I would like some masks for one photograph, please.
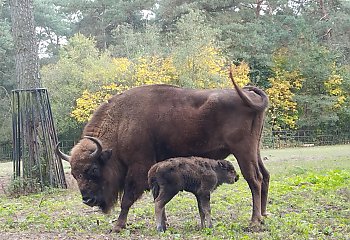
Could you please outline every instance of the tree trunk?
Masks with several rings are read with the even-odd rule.
[[[324,0],[319,0],[319,4],[320,12],[321,16],[320,21],[328,21],[329,19],[329,15],[326,9],[325,3]],[[327,41],[328,40],[330,39],[332,32],[332,28],[327,28],[324,32],[322,39]]]
[[[33,5],[33,0],[10,0],[10,5],[12,28],[12,32],[15,48],[15,71],[18,89],[31,89],[40,87],[39,77],[38,76],[39,71],[38,64],[38,50],[35,32]],[[28,178],[39,179],[39,176],[34,169],[39,169],[36,165],[38,161],[37,156],[38,143],[37,128],[39,121],[38,117],[35,116],[33,106],[25,106],[23,110],[26,113],[22,116],[24,123],[23,132],[21,133],[21,137],[26,144],[20,150],[24,168],[23,172],[25,172],[24,177]],[[28,155],[23,153],[28,151]],[[35,188],[33,184],[32,189]]]
[[[16,71],[17,87],[21,89],[34,88],[40,87],[38,60],[38,47],[35,34],[35,29],[33,7],[33,0],[10,0],[11,17],[12,25],[12,33],[15,45],[15,55]]]
[[[13,138],[14,152],[13,156],[15,177],[23,177],[23,183],[22,187],[24,191],[37,191],[40,184],[40,191],[46,186],[61,187],[66,188],[63,168],[62,163],[58,157],[54,153],[53,149],[57,142],[57,137],[54,129],[52,116],[48,96],[46,89],[42,89],[39,77],[39,68],[38,45],[35,29],[33,7],[33,0],[10,0],[12,31],[15,47],[16,76],[18,89],[13,91]],[[23,170],[21,175],[21,168]]]
[[[263,2],[263,0],[256,0],[256,9],[255,10],[256,18],[259,18],[261,9],[261,6]]]
[[[329,18],[328,17],[328,16],[327,12],[325,8],[324,0],[319,0],[320,11],[321,15],[321,20]]]

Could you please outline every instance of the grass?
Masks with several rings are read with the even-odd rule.
[[[199,216],[194,196],[184,192],[175,197],[167,206],[168,221],[170,225],[166,233],[158,234],[155,230],[153,203],[150,193],[146,193],[130,210],[127,229],[117,235],[108,233],[111,226],[119,211],[119,206],[109,215],[104,215],[95,209],[88,207],[81,203],[81,197],[79,191],[72,189],[65,190],[51,189],[46,192],[13,198],[0,194],[0,238],[19,239],[111,239],[115,238],[132,239],[350,239],[350,145],[337,146],[287,149],[274,150],[270,149],[262,151],[262,156],[269,158],[264,163],[271,173],[271,179],[268,210],[271,215],[266,219],[261,231],[252,231],[248,228],[251,211],[251,197],[249,188],[243,178],[233,185],[224,185],[218,188],[212,195],[211,205],[214,229],[199,229]],[[13,169],[0,164],[0,177]]]

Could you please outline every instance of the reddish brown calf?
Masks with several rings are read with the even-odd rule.
[[[201,227],[212,227],[210,212],[210,194],[220,185],[224,183],[232,184],[238,180],[238,176],[232,164],[225,160],[218,160],[196,157],[186,158],[181,157],[177,158],[174,158],[158,163],[152,166],[148,173],[148,182],[153,194],[155,201],[155,211],[157,227],[158,232],[166,231],[166,220],[165,205],[180,191],[187,191],[192,193],[196,196],[201,222]]]

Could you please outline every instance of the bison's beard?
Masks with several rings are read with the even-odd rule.
[[[105,175],[105,180],[103,186],[102,193],[103,197],[103,201],[100,202],[99,207],[102,212],[106,214],[110,213],[114,206],[121,197],[123,193],[125,173],[125,169],[124,169],[120,166],[116,166],[119,164],[116,162],[113,163],[117,165],[113,165],[105,168],[104,177]]]
[[[103,194],[103,201],[101,201],[98,205],[101,211],[105,214],[109,214],[113,208],[115,204],[116,204],[119,197],[122,193],[118,191],[118,188],[113,187],[109,185],[109,186],[104,189]]]
[[[111,213],[110,212],[112,208],[113,207],[108,207],[106,203],[105,202],[101,202],[103,203],[100,203],[99,207],[101,211],[105,214]]]

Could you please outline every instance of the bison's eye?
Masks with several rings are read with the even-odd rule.
[[[98,167],[96,166],[94,166],[88,170],[87,173],[87,178],[88,178],[92,180],[97,180],[100,176],[100,171]]]
[[[97,176],[99,172],[97,167],[94,167],[92,170],[92,175]]]
[[[79,179],[82,179],[83,177],[82,173],[81,175],[80,173],[78,176]]]

